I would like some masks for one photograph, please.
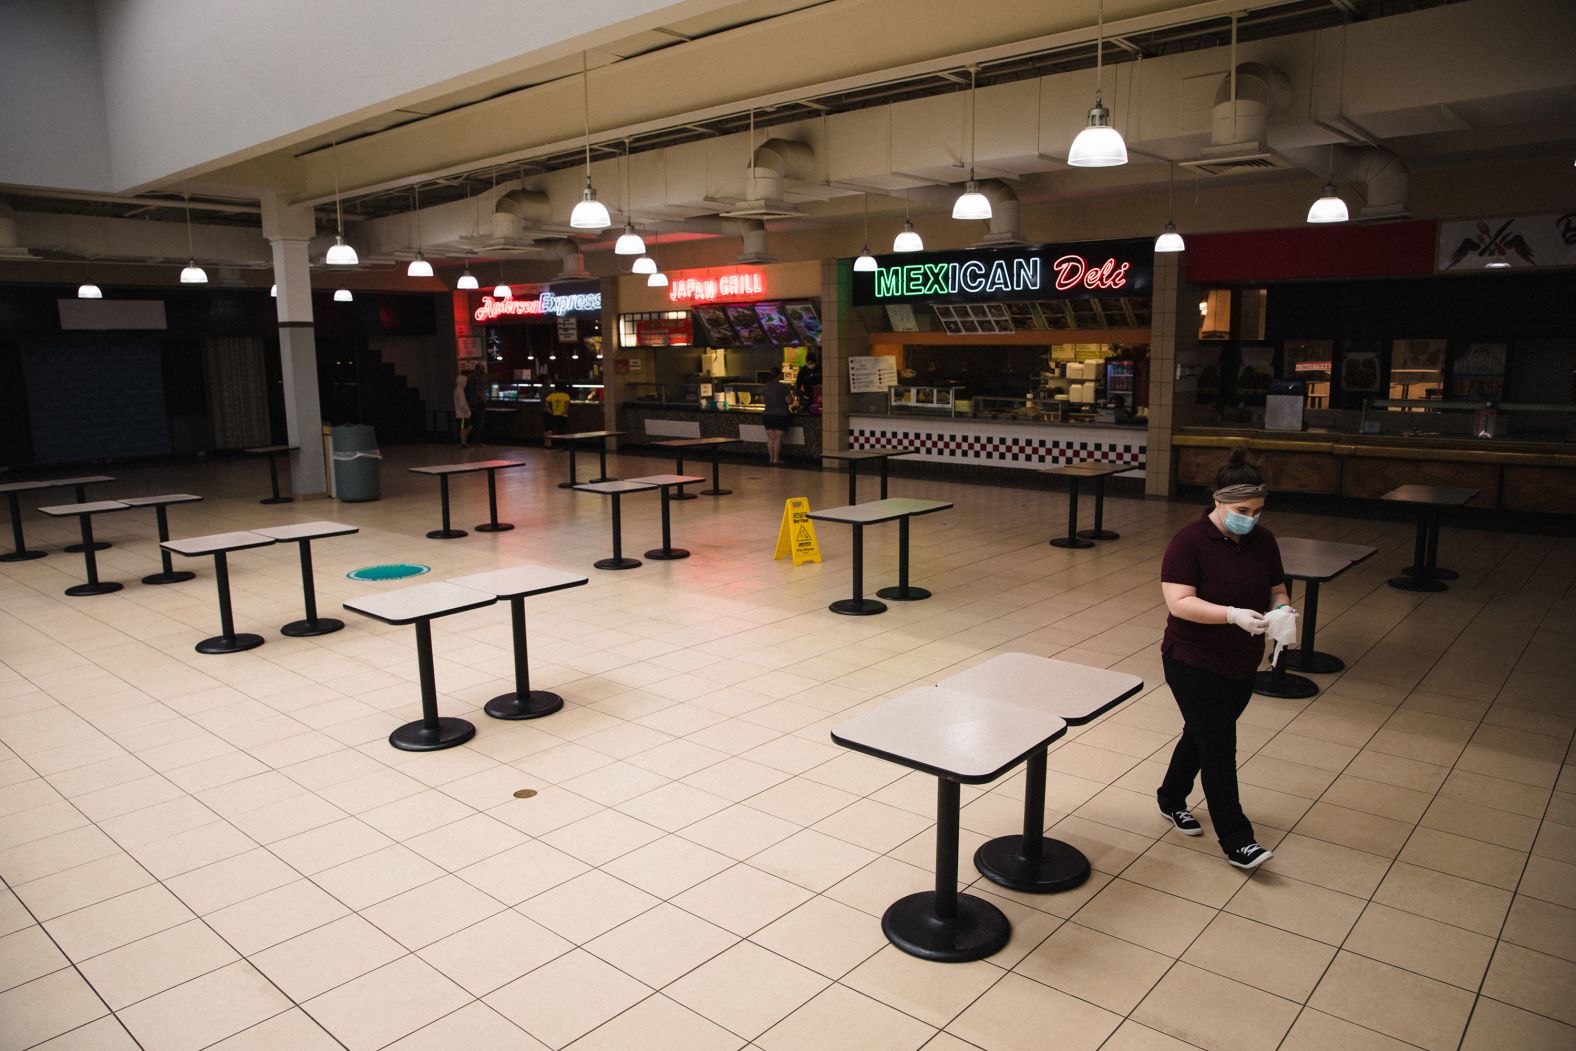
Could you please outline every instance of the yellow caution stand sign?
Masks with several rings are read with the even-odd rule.
[[[810,562],[821,563],[821,556],[813,525],[808,517],[810,509],[808,498],[799,497],[786,500],[773,559],[777,560],[791,553],[794,565]]]

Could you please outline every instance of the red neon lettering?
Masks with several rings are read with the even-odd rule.
[[[744,272],[714,276],[675,278],[670,281],[668,297],[674,303],[690,302],[701,303],[716,301],[722,299],[762,296],[765,286],[763,272]]]
[[[1066,291],[1081,286],[1091,289],[1119,289],[1126,286],[1130,263],[1124,262],[1119,264],[1114,258],[1109,258],[1099,267],[1091,268],[1082,256],[1070,254],[1058,258],[1052,265],[1056,272],[1055,287],[1058,291]]]

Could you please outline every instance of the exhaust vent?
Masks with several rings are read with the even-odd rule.
[[[1208,156],[1179,162],[1180,166],[1201,173],[1214,176],[1278,169],[1292,168],[1292,164],[1275,153],[1264,151],[1229,153],[1219,156]],[[1212,151],[1206,150],[1207,155]]]
[[[764,200],[734,201],[715,201],[730,209],[717,214],[726,218],[762,221],[780,219],[805,218],[805,213],[780,200]]]

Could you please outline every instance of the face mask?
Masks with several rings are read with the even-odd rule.
[[[1230,533],[1241,536],[1250,533],[1259,521],[1257,517],[1245,515],[1227,509],[1222,516],[1225,529]]]

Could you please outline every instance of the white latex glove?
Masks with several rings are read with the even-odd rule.
[[[1227,606],[1226,611],[1226,622],[1236,626],[1251,635],[1258,636],[1265,633],[1267,626],[1267,622],[1264,616],[1254,611]]]
[[[1291,605],[1283,605],[1265,614],[1266,632],[1274,644],[1271,654],[1271,666],[1273,667],[1279,658],[1283,647],[1297,645],[1297,631],[1298,613]]]

